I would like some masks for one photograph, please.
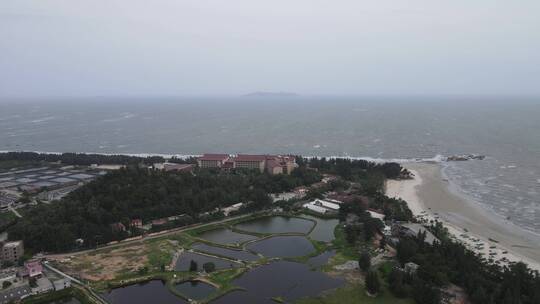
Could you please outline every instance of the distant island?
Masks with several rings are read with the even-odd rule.
[[[299,94],[291,92],[272,92],[260,91],[256,91],[258,92],[254,92],[243,95],[243,97],[296,97],[300,96]]]

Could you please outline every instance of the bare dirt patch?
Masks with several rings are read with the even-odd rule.
[[[146,244],[135,244],[125,247],[121,247],[110,250],[98,251],[56,260],[56,264],[64,271],[72,275],[91,281],[110,280],[121,274],[129,272],[135,272],[147,265],[149,249]]]

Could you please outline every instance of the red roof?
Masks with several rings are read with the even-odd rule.
[[[235,159],[235,161],[260,161],[258,162],[264,161],[266,160],[268,156],[264,155],[255,155],[239,154]]]
[[[230,156],[227,154],[205,154],[201,157],[199,157],[199,160],[214,161],[223,161],[229,158]]]
[[[267,162],[267,167],[271,168],[280,167],[282,166],[280,162],[275,160],[276,159],[269,159]]]

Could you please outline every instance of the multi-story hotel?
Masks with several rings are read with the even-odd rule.
[[[262,172],[266,171],[271,174],[289,174],[297,165],[293,156],[267,155],[252,155],[242,154],[232,157],[226,154],[204,154],[202,157],[198,158],[199,167],[204,168],[228,168],[226,169],[236,168],[257,169]]]
[[[197,161],[200,168],[221,168],[230,157],[228,154],[205,154],[201,157],[199,157]]]

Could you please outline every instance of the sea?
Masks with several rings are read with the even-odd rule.
[[[165,97],[111,98],[98,97],[86,98],[4,99],[0,101],[0,151],[80,152],[137,154],[194,155],[213,152],[298,154],[308,156],[347,157],[362,158],[375,161],[412,161],[427,160],[441,163],[444,174],[459,190],[484,208],[522,228],[538,234],[540,230],[540,98],[443,96],[431,97],[368,97],[311,96],[285,97]],[[485,155],[486,159],[458,162],[444,162],[446,155],[476,154]]]

